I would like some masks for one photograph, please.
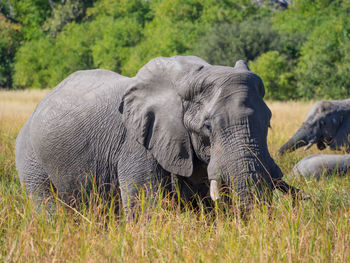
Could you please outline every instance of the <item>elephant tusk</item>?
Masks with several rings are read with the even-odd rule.
[[[211,180],[210,183],[210,196],[211,198],[214,202],[220,198],[219,195],[218,183],[217,180]]]
[[[304,151],[308,150],[310,148],[312,148],[310,147],[314,144],[311,142],[304,147]]]

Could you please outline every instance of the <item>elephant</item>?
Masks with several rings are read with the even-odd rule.
[[[111,71],[101,69],[78,71],[70,75],[54,88],[38,105],[21,130],[16,140],[16,164],[21,183],[39,208],[54,194],[64,203],[73,203],[80,198],[82,189],[89,194],[93,188],[120,194],[122,207],[127,215],[133,215],[137,197],[142,189],[146,197],[154,200],[159,192],[168,193],[174,189],[174,182],[179,185],[181,198],[188,200],[200,197],[215,201],[219,199],[221,189],[225,187],[236,191],[243,211],[248,211],[255,195],[262,201],[269,200],[274,189],[278,189],[284,193],[291,193],[294,198],[302,198],[307,194],[285,182],[281,171],[270,155],[267,146],[267,136],[271,113],[263,99],[265,91],[262,80],[250,70],[246,62],[238,60],[234,67],[214,66],[195,56],[156,57],[142,67],[134,77],[125,77]]]
[[[347,173],[350,169],[350,154],[343,154],[345,155],[337,154],[315,154],[306,157],[299,161],[292,169],[288,176],[296,176],[301,175],[306,178],[312,178],[319,179],[323,176],[327,176],[331,175],[335,173],[339,175],[343,175]]]
[[[303,122],[301,126],[289,140],[279,149],[278,153],[283,154],[289,151],[293,151],[305,145],[305,150],[309,149],[313,144],[317,144],[318,149],[323,150],[328,146],[332,150],[344,150],[349,152],[350,148],[349,140],[350,128],[350,99],[344,100],[330,100],[317,102],[312,108],[308,114],[305,121]]]

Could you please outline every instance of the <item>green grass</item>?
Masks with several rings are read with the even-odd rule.
[[[44,214],[38,214],[20,185],[15,167],[14,144],[17,133],[37,103],[47,92],[34,91],[30,92],[16,92],[0,91],[0,262],[232,262],[350,262],[350,176],[325,178],[318,181],[305,181],[300,178],[289,178],[288,182],[301,188],[312,196],[312,200],[300,202],[299,206],[293,209],[290,197],[276,193],[274,197],[274,208],[270,217],[266,207],[254,208],[250,220],[244,222],[236,216],[233,208],[226,212],[219,208],[209,213],[194,210],[189,208],[179,209],[176,200],[165,199],[160,201],[150,216],[141,213],[139,220],[128,224],[119,213],[114,213],[114,204],[107,204],[94,194],[90,197],[88,206],[81,205],[79,212],[63,206],[58,206],[57,214],[51,217]],[[269,132],[268,142],[271,153],[286,174],[296,162],[305,156],[317,152],[314,146],[308,153],[300,150],[282,157],[275,156],[276,151],[292,134],[301,123],[313,104],[293,102],[284,103],[270,102],[269,105],[273,113],[272,128]]]

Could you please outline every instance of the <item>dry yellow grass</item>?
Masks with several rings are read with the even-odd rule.
[[[181,211],[175,206],[167,204],[167,199],[156,209],[152,217],[128,224],[121,220],[112,212],[113,208],[91,196],[89,207],[81,207],[81,212],[88,220],[66,208],[60,208],[54,217],[36,213],[30,201],[20,186],[15,168],[14,155],[14,140],[23,123],[33,110],[37,103],[48,91],[0,91],[0,262],[350,262],[350,177],[334,178],[306,182],[296,178],[291,181],[312,195],[312,200],[303,202],[296,209],[292,209],[290,197],[275,194],[273,218],[269,218],[266,208],[254,210],[249,221],[243,222],[231,212],[218,211],[207,214],[189,209]],[[318,151],[314,147],[306,152],[300,150],[282,157],[275,156],[276,151],[299,127],[313,103],[289,102],[267,102],[273,114],[268,140],[270,151],[284,172],[288,172],[295,162],[304,156]]]
[[[38,102],[50,91],[46,90],[44,91],[40,90],[10,91],[0,91],[0,124],[3,129],[7,128],[16,129],[21,128],[25,121],[33,111]]]
[[[272,153],[273,152],[277,152],[279,145],[275,143],[279,142],[286,142],[300,126],[304,120],[308,112],[311,108],[314,102],[292,102],[267,102],[268,106],[272,112],[271,126],[273,127],[269,131],[270,135],[268,138]]]

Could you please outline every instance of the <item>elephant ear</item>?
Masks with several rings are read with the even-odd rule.
[[[160,57],[153,59],[140,69],[136,76],[131,80],[134,84],[129,89],[124,96],[120,107],[120,111],[123,115],[125,125],[139,143],[143,145],[156,159],[163,168],[168,171],[175,174],[188,177],[192,174],[193,168],[193,157],[192,148],[188,132],[183,123],[183,107],[181,98],[179,95],[188,90],[187,81],[194,75],[210,64],[199,58],[194,56],[176,56],[171,58]]]
[[[265,93],[265,89],[262,79],[258,76],[257,75],[258,80],[257,78],[257,89],[261,97],[264,98]]]
[[[183,111],[181,99],[172,87],[168,80],[159,79],[148,81],[143,80],[139,81],[128,90],[124,96],[121,104],[119,110],[123,115],[123,121],[128,130],[137,142],[144,146],[155,158],[164,169],[175,174],[188,177],[192,174],[193,168],[193,155],[189,135],[183,123]]]
[[[334,150],[339,149],[340,149],[344,146],[346,146],[350,144],[350,114],[346,115],[347,116],[342,117],[341,124],[337,132],[333,142],[330,146],[330,148]]]

